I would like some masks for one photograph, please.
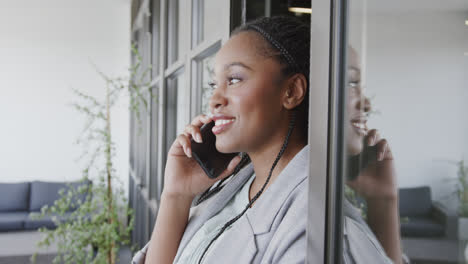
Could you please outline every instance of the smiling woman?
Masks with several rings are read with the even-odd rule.
[[[150,243],[134,258],[134,263],[219,263],[220,258],[227,263],[291,262],[298,263],[305,261],[307,208],[307,139],[305,133],[307,125],[307,106],[309,59],[310,31],[309,26],[291,17],[272,17],[252,21],[235,30],[231,37],[216,55],[214,77],[211,85],[214,89],[210,102],[211,116],[202,115],[195,118],[176,139],[169,150],[165,173],[165,184],[157,219]],[[215,121],[212,132],[216,135],[216,148],[223,153],[241,152],[243,158],[235,157],[218,179],[209,179],[192,157],[190,140],[201,141],[200,126]],[[202,202],[190,209],[194,197],[205,191]]]

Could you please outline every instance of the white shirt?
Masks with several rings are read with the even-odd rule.
[[[211,241],[218,233],[224,224],[236,216],[243,211],[249,202],[249,193],[250,185],[255,177],[253,174],[251,177],[243,186],[239,191],[226,205],[219,213],[215,215],[203,224],[201,228],[198,230],[184,249],[177,263],[185,264],[192,263],[198,263],[201,256],[208,245]],[[218,241],[222,240],[224,236],[230,230],[230,226],[210,247],[204,258],[216,247]]]

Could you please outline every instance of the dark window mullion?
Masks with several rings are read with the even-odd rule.
[[[345,152],[344,122],[345,118],[346,102],[346,70],[347,46],[348,0],[333,0],[331,10],[330,55],[330,82],[329,133],[327,189],[326,219],[325,250],[325,255],[326,263],[341,263],[343,254],[342,251],[343,247],[342,243],[343,239],[343,197],[344,183],[343,176]]]

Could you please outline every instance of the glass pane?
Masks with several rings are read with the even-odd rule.
[[[151,7],[152,11],[151,15],[152,27],[151,25],[152,41],[152,73],[153,79],[157,77],[159,72],[159,61],[160,63],[159,52],[160,30],[160,1],[156,0],[152,0],[154,1],[151,1]]]
[[[201,73],[199,77],[201,78],[201,113],[207,114],[210,112],[209,105],[209,101],[212,95],[212,93],[213,89],[209,86],[209,84],[212,80],[212,76],[214,73],[214,59],[215,55],[213,54],[203,59],[199,62],[198,67],[200,67]]]
[[[215,38],[221,36],[223,27],[220,25],[219,16],[214,14],[220,14],[224,8],[224,1],[216,0],[193,0],[193,24],[196,25],[196,29],[193,33],[194,43],[197,44],[201,43],[203,40]]]
[[[135,123],[135,115],[133,111],[131,111],[130,114],[130,133],[129,137],[130,137],[129,155],[130,165],[130,169],[133,170],[135,166],[135,148],[136,150],[135,141],[135,137],[136,133],[135,132],[136,128]]]
[[[353,251],[358,243],[354,242],[352,232],[361,232],[370,240],[376,238],[383,250],[371,250],[378,255],[381,253],[395,260],[403,254],[413,263],[464,263],[468,260],[466,255],[468,235],[467,221],[468,217],[468,172],[466,160],[468,149],[468,121],[465,116],[468,111],[468,52],[468,1],[452,0],[442,1],[378,1],[352,0],[351,5],[349,27],[348,73],[346,135],[348,155],[346,196],[358,210],[344,204],[344,253]],[[369,259],[371,254],[360,256]],[[400,233],[402,253],[400,250]]]
[[[189,122],[188,117],[188,110],[189,96],[187,88],[185,86],[185,78],[184,74],[180,74],[176,77],[175,82],[175,86],[177,90],[177,117],[176,115],[177,121],[176,134],[179,134],[183,132],[185,127]]]
[[[188,18],[188,16],[186,12],[188,7],[188,0],[174,0],[172,1],[168,1],[168,24],[167,22],[168,30],[168,41],[167,48],[168,46],[167,59],[168,65],[170,65],[176,61],[182,58],[184,52],[184,48],[187,43],[189,39],[189,33],[188,28],[190,24]]]
[[[136,166],[135,171],[137,178],[141,181],[142,186],[146,186],[147,182],[146,181],[146,163],[147,147],[146,143],[147,131],[147,112],[146,108],[142,102],[139,108],[140,108],[139,113],[137,116],[136,125],[136,131],[138,143],[136,161]]]
[[[159,106],[157,97],[154,96],[151,101],[151,122],[150,127],[151,125],[150,144],[150,178],[149,189],[150,199],[154,199],[158,198],[158,138],[158,120]],[[158,87],[153,87],[153,95],[157,94]]]
[[[165,100],[165,109],[166,107],[165,116],[165,146],[164,155],[166,155],[175,139],[178,134],[182,133],[185,126],[188,122],[187,115],[188,105],[188,97],[187,90],[184,85],[184,74],[182,73],[175,76],[172,76],[167,79],[166,93]],[[165,159],[163,163],[165,165]]]

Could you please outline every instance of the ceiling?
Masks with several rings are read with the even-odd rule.
[[[362,10],[362,6],[367,3],[368,13],[401,13],[423,11],[451,11],[468,12],[468,0],[355,0],[351,2],[351,6],[352,10]]]

